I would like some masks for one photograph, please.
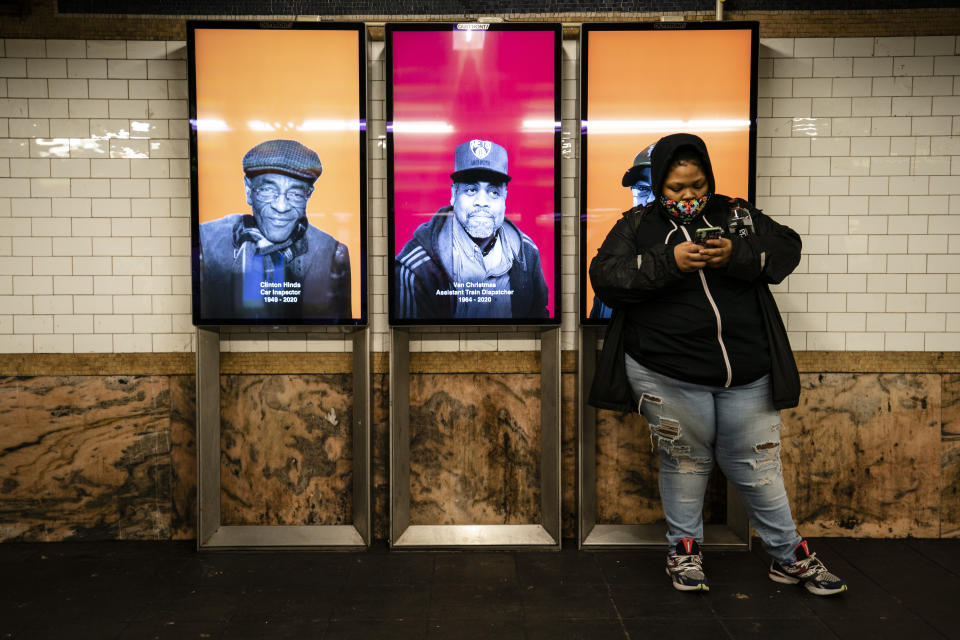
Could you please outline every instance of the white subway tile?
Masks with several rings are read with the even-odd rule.
[[[73,337],[73,352],[78,353],[110,353],[113,349],[113,343],[112,336],[107,335],[83,334],[75,334]]]
[[[811,102],[811,117],[850,117],[852,112],[852,98],[814,97]]]
[[[126,158],[130,159],[141,158],[146,158],[149,156],[150,140],[135,140],[113,139],[109,141],[109,154],[111,158]]]
[[[848,225],[846,216],[811,216],[809,220],[810,234],[815,235],[823,235],[846,234]]]
[[[801,195],[809,195],[810,189],[809,178],[803,177],[772,177],[770,187],[772,195],[780,196]]]
[[[846,97],[869,96],[872,94],[872,78],[868,77],[860,78],[833,78],[832,83],[832,97]]]
[[[898,57],[894,58],[893,73],[894,76],[928,76],[932,75],[934,64],[932,57],[924,56],[919,57]]]
[[[845,334],[841,333],[834,334],[823,332],[814,332],[812,331],[807,333],[807,349],[817,351],[843,351],[845,348]]]
[[[106,272],[115,275],[147,276],[151,275],[151,267],[150,262],[139,257],[118,257],[112,257],[112,269]]]
[[[875,77],[872,81],[872,96],[910,96],[913,91],[913,77]]]
[[[830,174],[830,157],[797,157],[791,158],[785,157],[781,158],[769,159],[777,162],[776,167],[779,173],[771,173],[766,175],[820,176],[825,176]]]
[[[75,218],[91,216],[91,199],[87,198],[71,198],[52,198],[52,215],[56,217],[71,217]]]
[[[869,234],[871,235],[887,233],[887,219],[883,217],[864,215],[851,215],[848,219],[849,226],[848,233],[853,234]]]
[[[75,313],[90,314],[112,314],[113,310],[112,296],[74,295],[72,298]]]
[[[152,352],[152,340],[149,334],[140,335],[136,334],[113,334],[114,353],[127,353],[148,352]]]
[[[191,313],[192,309],[191,302],[193,296],[185,295],[153,295],[152,300],[153,314],[171,314],[171,319],[173,315],[184,316]],[[185,328],[190,327],[192,322],[188,321]],[[178,330],[174,327],[174,331]]]
[[[28,58],[26,62],[27,76],[33,78],[65,78],[67,75],[67,69],[66,60],[53,58],[49,59],[45,58]]]
[[[889,195],[926,195],[929,191],[929,184],[930,178],[926,176],[892,176],[888,178],[889,182]]]
[[[886,264],[887,256],[883,255],[856,254],[848,256],[848,272],[853,273],[884,273],[886,270]]]
[[[916,55],[944,55],[949,56],[954,53],[955,40],[955,36],[922,36],[916,38]]]
[[[848,235],[838,234],[829,237],[829,252],[833,254],[858,254],[867,253],[868,241],[868,236],[864,235]]]
[[[960,115],[960,96],[936,96],[932,98],[932,115],[937,116],[941,116],[945,115],[954,116]]]
[[[846,312],[846,294],[842,293],[810,293],[806,295],[807,305],[807,311],[824,313],[829,312]],[[781,312],[787,311],[781,308]]]
[[[148,118],[155,119],[184,119],[188,117],[188,105],[186,100],[157,100],[153,99],[148,101]]]
[[[150,60],[166,58],[166,42],[162,41],[126,41],[126,57],[130,59],[148,59]]]
[[[893,57],[855,57],[853,63],[853,76],[857,77],[870,76],[889,76],[893,75]]]
[[[53,295],[88,295],[93,293],[93,281],[92,276],[82,275],[64,275],[53,277]],[[77,308],[75,311],[81,312]]]
[[[132,213],[133,217],[147,217],[151,218],[162,217],[170,217],[170,199],[136,199],[132,201]]]
[[[7,79],[7,96],[10,98],[48,98],[48,83],[46,79]]]
[[[886,116],[891,116],[891,97],[857,97],[852,99],[852,117],[859,117]]]
[[[762,98],[781,97],[792,97],[793,93],[793,81],[788,78],[765,78],[758,81],[758,96]]]
[[[926,312],[943,312],[954,313],[960,310],[960,294],[943,294],[931,293],[926,296],[927,304]]]
[[[158,257],[151,257],[152,271],[153,275],[190,276],[191,270],[190,260],[182,256],[172,257]],[[384,286],[381,290],[385,290]]]
[[[834,118],[832,124],[833,135],[838,137],[849,136],[867,136],[871,135],[871,119],[866,117],[860,117],[856,118]]]
[[[929,219],[929,233],[936,235],[960,234],[960,216],[954,215],[932,215]]]
[[[880,351],[884,350],[884,333],[853,332],[845,332],[845,349],[851,351]]]
[[[828,118],[796,117],[792,119],[792,136],[797,137],[828,137],[832,135],[832,120]]]
[[[871,313],[867,315],[866,330],[870,332],[904,332],[906,325],[906,314],[902,313]]]
[[[148,101],[136,99],[129,100],[115,99],[108,100],[108,108],[109,118],[114,119],[130,118],[131,119],[145,119],[147,116],[147,105]]]
[[[787,278],[789,293],[816,292],[827,292],[827,274],[797,274],[795,273]]]
[[[112,275],[111,258],[104,256],[80,256],[72,258],[72,263],[73,275],[99,276],[100,275]]]
[[[914,54],[915,46],[915,38],[911,36],[906,37],[900,36],[895,37],[877,37],[875,41],[874,50],[874,55],[881,56],[909,56]]]
[[[845,312],[841,313],[827,313],[826,328],[828,332],[853,332],[864,331],[866,326],[866,314],[860,313],[850,313]]]
[[[28,113],[30,118],[62,118],[69,117],[68,100],[63,99],[28,98]]]
[[[912,214],[927,215],[943,215],[949,213],[949,197],[945,195],[940,195],[928,196],[918,195],[909,197],[909,201],[908,212]]]
[[[187,78],[186,62],[182,60],[147,60],[147,77],[151,79],[164,79],[181,80]]]
[[[46,198],[31,198],[29,199],[10,199],[12,217],[51,217],[51,200]]]
[[[924,117],[911,117],[911,127],[910,134],[916,136],[946,136],[951,134],[953,122],[951,116],[936,116]]]
[[[48,83],[48,97],[53,98],[79,98],[84,99],[89,97],[88,82],[86,79],[51,79],[47,81]]]
[[[143,60],[128,60],[112,59],[107,61],[107,69],[108,77],[115,79],[147,79],[147,62]]]
[[[887,257],[887,271],[890,273],[925,273],[927,270],[927,256],[923,255],[891,255]]]
[[[870,37],[852,37],[848,38],[836,38],[834,42],[834,55],[838,57],[845,56],[870,56],[874,55],[874,39]]]
[[[927,116],[931,115],[932,105],[932,97],[896,97],[892,98],[892,115],[897,116]],[[879,115],[887,115],[885,114],[876,114]]]
[[[181,218],[159,218],[150,220],[152,234],[151,235],[155,237],[176,236],[181,236],[185,237],[190,235],[190,225],[189,220]]]
[[[871,273],[867,275],[867,286],[866,291],[872,293],[902,294],[907,291],[906,278],[906,274],[885,274]],[[901,311],[904,309],[899,309],[891,308],[891,296],[888,294],[888,300],[887,311]]]
[[[883,254],[906,253],[908,244],[908,236],[904,235],[888,235],[884,236],[871,236],[869,240],[868,246],[870,254]]]
[[[128,81],[124,80],[106,79],[88,79],[89,85],[89,97],[96,99],[124,99],[128,98]]]
[[[797,38],[794,42],[794,50],[793,57],[799,57],[833,56],[833,38]]]
[[[775,138],[772,140],[771,153],[772,157],[786,157],[809,156],[810,152],[811,140],[807,138],[801,138]]]
[[[943,155],[960,156],[960,137],[954,136],[934,136],[929,139],[929,149],[926,154],[939,155]],[[918,151],[915,155],[925,155]]]
[[[941,253],[948,253],[948,238],[941,235],[918,235],[908,235],[908,253],[936,254]]]
[[[852,57],[838,57],[834,58],[826,57],[815,57],[813,60],[812,76],[832,78],[839,77],[852,77],[853,63]]]
[[[956,76],[960,75],[960,56],[936,56],[934,59],[934,68],[933,75],[942,76],[942,75],[951,76]]]
[[[844,177],[810,177],[809,192],[810,195],[823,195],[827,196],[836,195],[846,195],[850,194],[849,184],[850,178]]]
[[[870,159],[862,157],[833,157],[830,159],[831,167],[830,175],[839,176],[864,176],[869,174],[870,168]]]
[[[911,158],[904,156],[891,156],[889,157],[881,156],[871,158],[870,175],[877,176],[909,175],[911,172]]]
[[[123,159],[94,159],[90,161],[90,176],[96,178],[128,178],[130,175],[130,161]]]
[[[92,255],[92,243],[90,238],[75,238],[69,237],[53,237],[53,256],[77,256]],[[66,229],[69,234],[70,228],[68,224]]]
[[[126,45],[125,41],[113,40],[88,40],[86,58],[126,58]]]
[[[888,234],[902,234],[919,233],[924,234],[928,233],[928,217],[920,215],[888,215]],[[871,203],[871,213],[883,213],[878,211],[874,211]],[[903,210],[893,213],[901,213],[905,210],[905,206]],[[898,197],[893,199],[900,199]]]
[[[946,329],[946,313],[906,313],[906,331],[911,332],[944,332]]]
[[[170,295],[172,291],[171,286],[171,280],[170,276],[154,276],[134,276],[133,281],[133,293],[136,295]]]
[[[68,353],[72,352],[73,346],[73,339],[72,335],[56,335],[51,334],[47,335],[34,335],[33,351],[36,353]]]
[[[100,79],[107,78],[107,67],[106,60],[100,59],[95,59],[91,60],[85,59],[67,59],[67,77],[74,78],[83,78]]]
[[[92,216],[99,218],[129,218],[131,214],[130,200],[125,198],[100,198],[96,199],[92,199]]]
[[[955,195],[960,194],[960,175],[934,175],[929,177],[929,193],[932,195]]]
[[[929,77],[921,77],[913,78],[913,95],[920,96],[943,96],[952,94],[954,81],[953,77],[947,76],[933,76]]]
[[[167,59],[186,59],[186,43],[183,41],[167,41]]]
[[[50,161],[47,159],[24,159],[17,158],[9,160],[10,172],[11,177],[16,178],[50,177]]]
[[[813,156],[843,156],[849,154],[850,146],[850,138],[844,137],[838,137],[834,138],[812,138],[810,141],[810,154]]]
[[[72,178],[70,181],[70,197],[77,197],[104,198],[110,196],[110,181],[106,179],[88,179]]]
[[[45,41],[45,55],[50,58],[84,58],[86,55],[86,43],[82,40],[71,40],[49,39]]]
[[[152,312],[152,303],[151,296],[145,295],[113,295],[113,312],[120,314],[148,314]]]
[[[189,158],[189,148],[187,140],[159,140],[153,139],[149,141],[149,157],[154,158]]]
[[[907,290],[915,293],[946,294],[946,274],[907,274]],[[930,312],[934,309],[928,309]]]
[[[192,333],[181,333],[165,334],[157,333],[152,335],[153,341],[153,352],[190,352],[194,350],[193,341],[194,337]],[[310,343],[308,341],[308,352]]]
[[[72,298],[69,296],[35,295],[32,297],[33,307],[33,314],[39,315],[73,314],[73,309]]]
[[[858,311],[872,314],[885,311],[886,307],[886,294],[870,293],[851,293],[847,295],[847,311]]]
[[[116,198],[145,198],[150,196],[150,188],[149,181],[145,179],[128,179],[116,178],[110,180],[111,186],[111,197]]]
[[[807,304],[810,296],[816,294],[776,292],[774,298],[778,308],[781,313],[798,312],[802,312],[807,310]]]
[[[883,136],[897,136],[924,135],[917,133],[911,133],[913,130],[912,118],[896,117],[873,117],[871,121],[869,132],[862,135]]]
[[[186,198],[190,197],[190,184],[188,179],[149,179],[149,196],[155,198]]]
[[[805,97],[816,98],[829,98],[832,94],[832,88],[833,84],[831,78],[797,78],[792,81],[793,86],[792,95],[795,98],[801,98]]]
[[[54,333],[87,334],[92,333],[93,329],[93,316],[89,315],[76,315],[70,314],[68,315],[55,315],[53,318],[53,327]]]
[[[51,236],[68,237],[71,233],[71,222],[69,218],[54,218],[34,218],[30,220],[32,232],[31,235],[35,237],[42,236]]]
[[[104,118],[108,117],[108,101],[100,99],[69,99],[69,111],[49,116],[52,117],[89,118]]]
[[[956,351],[960,350],[960,334],[954,333],[924,333],[925,340],[924,343],[926,351]]]

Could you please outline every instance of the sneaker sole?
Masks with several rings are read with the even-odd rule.
[[[683,585],[673,580],[673,577],[668,568],[666,571],[667,576],[671,578],[671,582],[674,588],[679,591],[703,591],[708,592],[710,587],[706,584],[690,585]]]
[[[805,582],[804,586],[808,592],[815,595],[822,596],[834,595],[848,590],[846,584],[837,589],[830,589],[818,587],[810,582]],[[774,571],[770,571],[767,576],[773,581],[782,584],[795,585],[801,582],[799,579]]]

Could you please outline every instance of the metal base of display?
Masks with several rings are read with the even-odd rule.
[[[361,549],[369,546],[371,537],[370,492],[370,359],[369,328],[363,327],[353,330],[353,502],[352,525],[249,525],[227,526],[221,524],[220,371],[220,331],[218,327],[197,327],[196,380],[198,483],[198,550],[251,548],[262,549]]]
[[[587,404],[587,400],[595,372],[598,343],[606,328],[602,326],[581,326],[579,332],[578,359],[578,402],[580,415],[578,441],[578,542],[581,549],[608,549],[630,547],[666,546],[666,524],[596,524],[596,410]],[[746,512],[732,484],[727,481],[727,519],[725,525],[705,525],[703,547],[742,549],[749,550],[751,546],[750,527]]]
[[[561,449],[561,396],[560,327],[539,328],[541,347],[541,501],[542,524],[454,525],[410,525],[410,440],[409,401],[410,375],[409,328],[391,326],[390,373],[390,547],[394,549],[532,549],[559,549],[561,544]]]

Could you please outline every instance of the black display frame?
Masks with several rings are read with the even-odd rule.
[[[578,264],[579,270],[577,304],[578,308],[578,323],[585,326],[606,326],[610,320],[606,318],[590,318],[586,300],[589,263],[593,256],[587,256],[587,177],[589,168],[587,160],[589,111],[588,94],[589,89],[588,76],[589,34],[593,32],[614,31],[635,31],[639,32],[660,31],[723,30],[742,30],[751,32],[750,106],[749,113],[748,201],[754,202],[756,195],[756,162],[758,95],[759,45],[759,21],[706,21],[702,22],[609,23],[585,23],[581,26],[580,49],[580,130],[579,189]]]
[[[191,195],[191,261],[192,321],[195,326],[320,326],[366,327],[369,323],[368,286],[369,259],[368,220],[367,82],[366,24],[358,22],[327,22],[319,23],[284,21],[188,20],[186,24],[187,32],[187,53]],[[358,261],[351,256],[351,262],[360,265],[360,316],[348,318],[323,318],[305,317],[297,319],[282,318],[207,318],[201,317],[200,251],[198,181],[199,161],[198,157],[196,45],[195,34],[200,29],[274,30],[355,31],[357,35],[358,95],[359,201],[359,238],[361,250]],[[351,272],[351,279],[358,275]]]
[[[563,33],[561,23],[467,23],[439,22],[435,23],[386,23],[385,28],[385,66],[386,100],[385,108],[387,156],[388,296],[388,319],[391,326],[414,327],[418,326],[431,327],[541,326],[550,327],[561,325],[562,314],[561,177],[561,139],[562,47]],[[395,215],[394,143],[392,125],[394,120],[393,53],[393,34],[397,32],[422,31],[426,32],[459,30],[477,28],[488,32],[507,31],[548,31],[554,33],[554,224],[553,238],[554,261],[553,278],[554,306],[553,317],[543,318],[433,319],[399,318],[396,312],[396,278],[394,265],[396,240]]]

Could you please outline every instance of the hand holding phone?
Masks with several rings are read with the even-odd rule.
[[[706,227],[697,229],[695,233],[695,243],[706,247],[708,239],[717,239],[722,237],[722,229],[719,227]]]

